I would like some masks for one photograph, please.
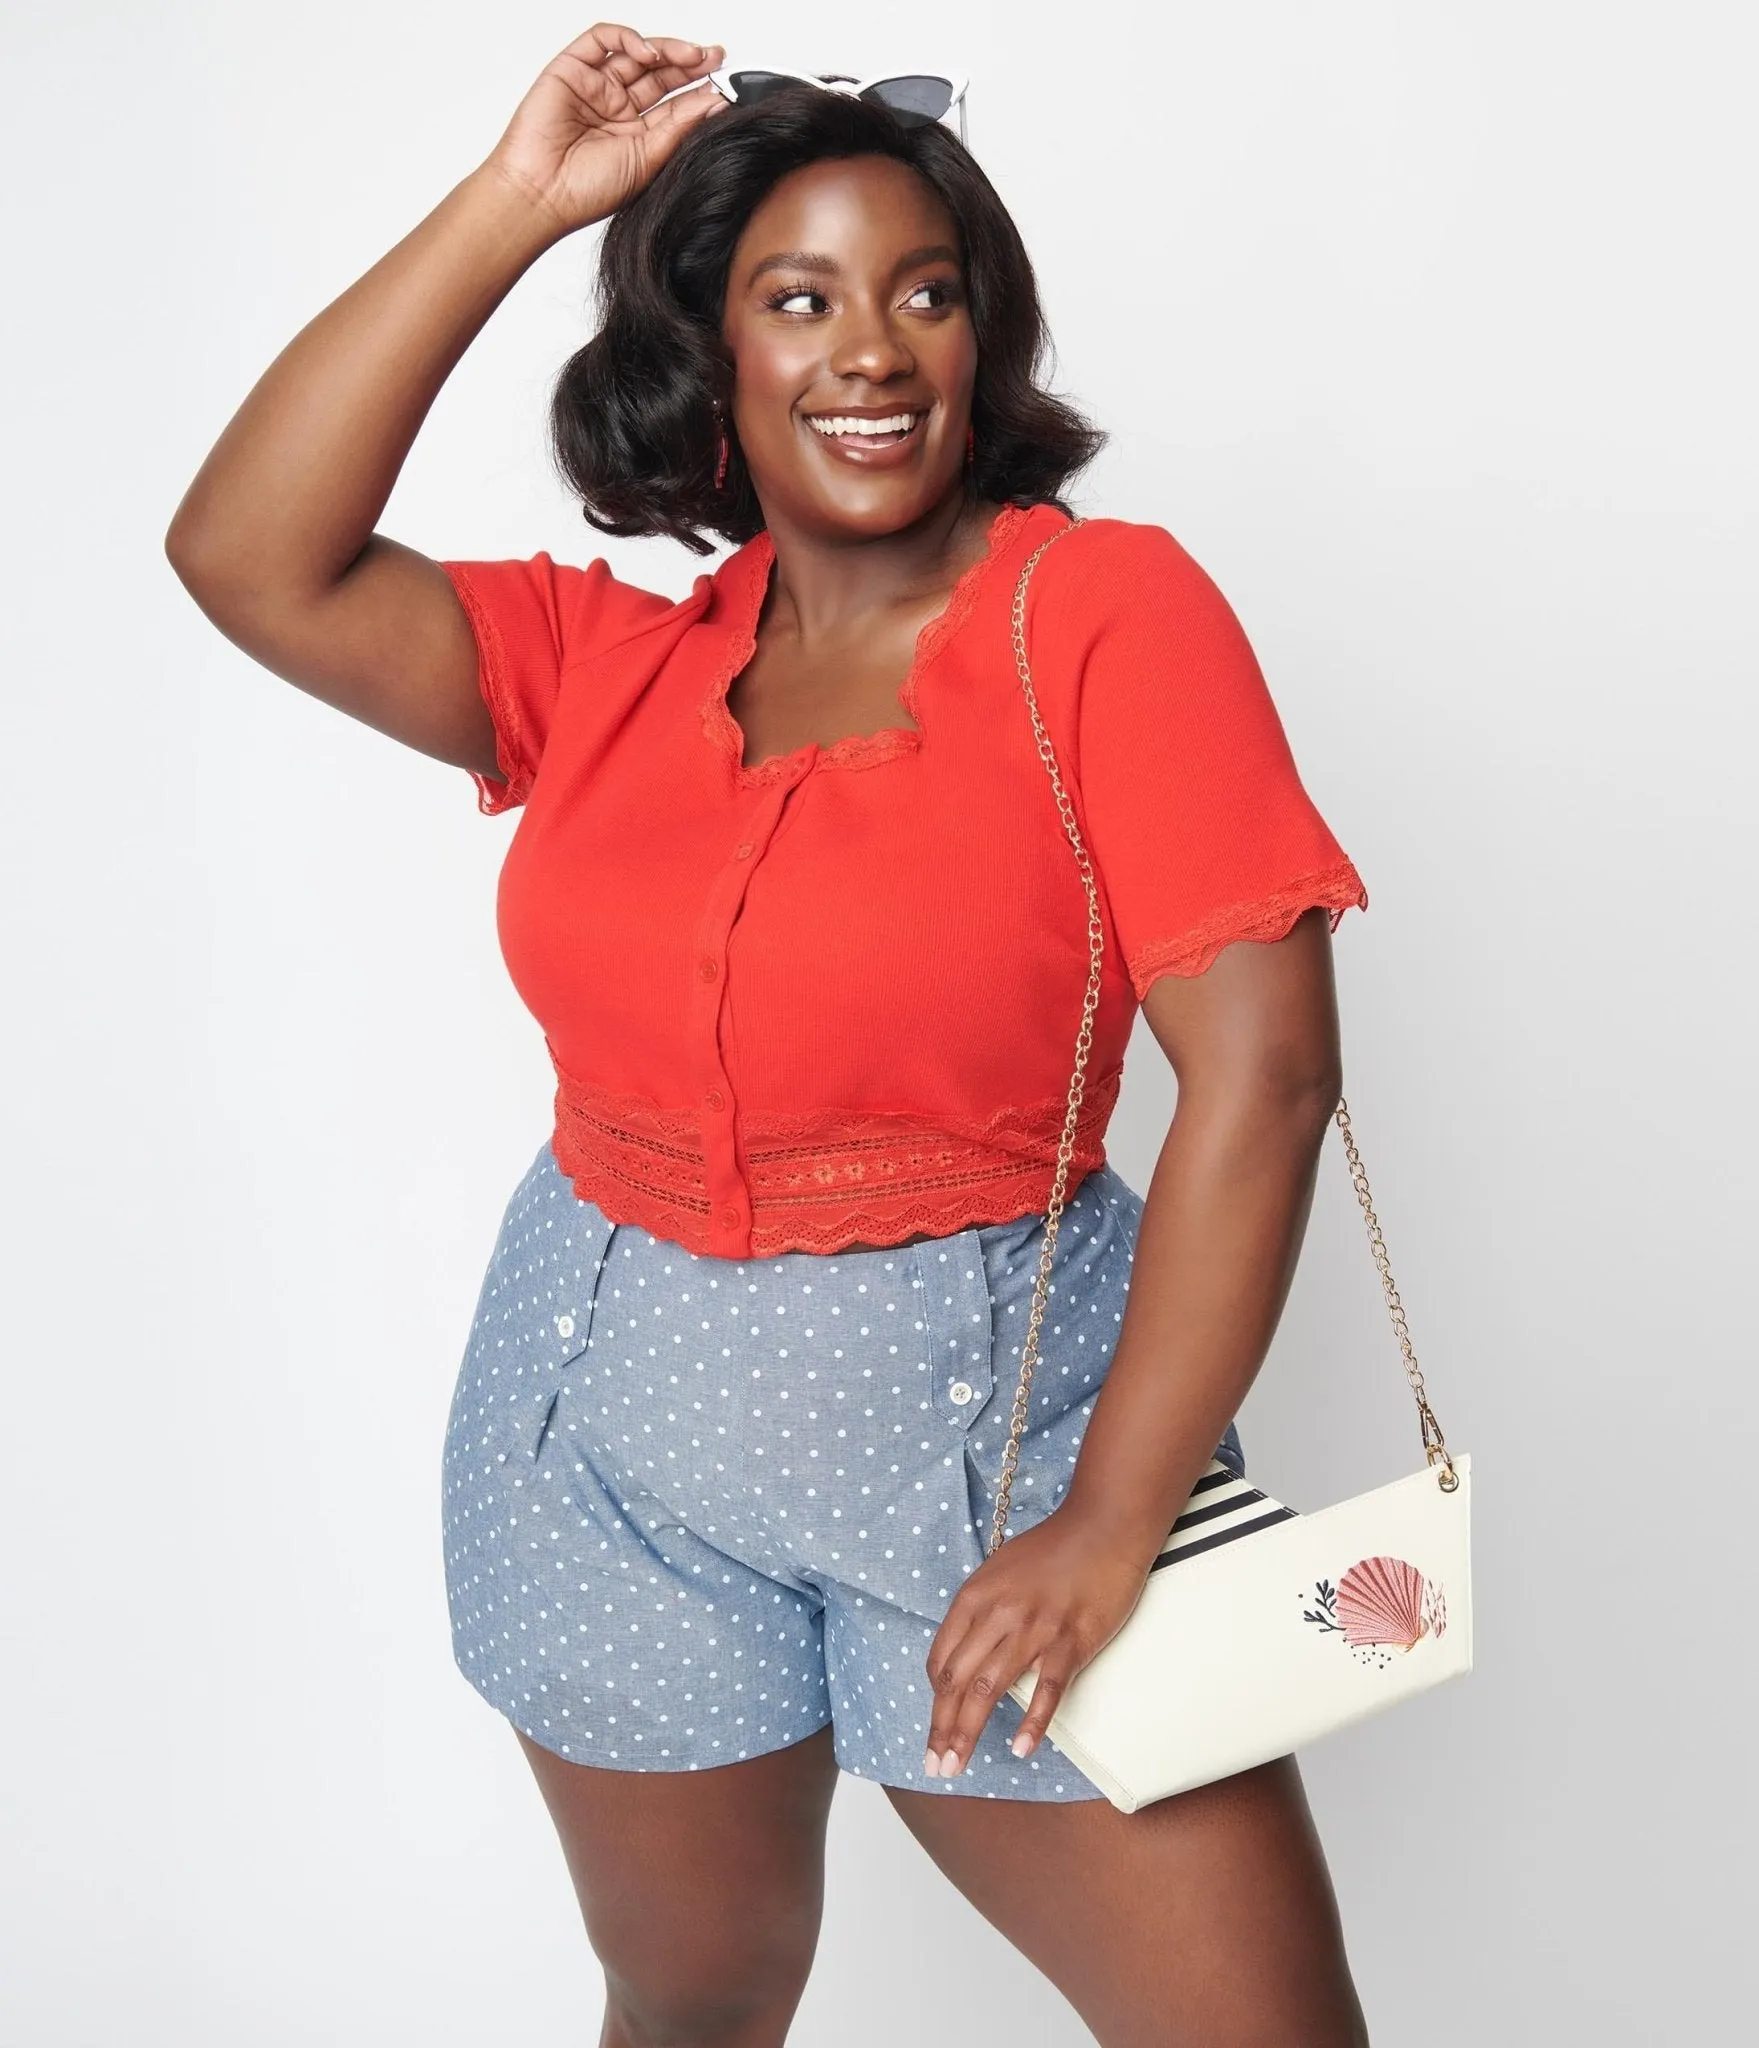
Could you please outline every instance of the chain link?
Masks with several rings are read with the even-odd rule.
[[[1459,1481],[1438,1419],[1428,1401],[1423,1375],[1414,1351],[1405,1313],[1391,1272],[1389,1258],[1373,1206],[1367,1177],[1355,1142],[1346,1099],[1340,1098],[1334,1117],[1341,1134],[1356,1195],[1364,1216],[1371,1248],[1413,1396],[1416,1402],[1427,1463],[1443,1467],[1438,1481],[1443,1491],[1455,1491]]]
[[[1031,574],[1050,545],[1085,522],[1077,517],[1042,541],[1023,565],[1012,605],[1012,637],[1016,666],[1032,720],[1039,754],[1049,774],[1065,834],[1069,838],[1088,898],[1090,965],[1066,1114],[1045,1221],[1039,1264],[992,1520],[989,1550],[992,1554],[1005,1539],[1014,1479],[1027,1420],[1041,1328],[1075,1140],[1102,974],[1103,924],[1094,873],[1036,700],[1025,638],[1026,598]],[[1453,1491],[1459,1483],[1438,1420],[1430,1407],[1350,1124],[1346,1101],[1340,1099],[1335,1116],[1342,1134],[1355,1189],[1366,1218],[1371,1246],[1418,1411],[1427,1462],[1443,1466],[1438,1482],[1444,1491]]]
[[[993,1515],[990,1552],[1002,1543],[1011,1504],[1011,1491],[1027,1417],[1040,1332],[1074,1144],[1101,981],[1103,954],[1103,928],[1095,879],[1035,696],[1025,641],[1025,610],[1029,579],[1040,558],[1055,541],[1085,522],[1075,518],[1041,543],[1023,565],[1012,606],[1012,634],[1016,664],[1035,731],[1039,754],[1050,775],[1065,833],[1070,839],[1088,897],[1090,964],[1067,1107],[1022,1356],[1021,1373],[1014,1400]]]

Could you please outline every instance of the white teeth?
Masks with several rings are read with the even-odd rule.
[[[877,436],[909,430],[919,416],[908,411],[882,419],[859,418],[852,416],[808,416],[814,429],[827,436]]]

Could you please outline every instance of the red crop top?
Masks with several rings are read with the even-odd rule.
[[[1001,510],[979,560],[921,636],[899,702],[915,723],[742,765],[743,737],[724,699],[751,654],[774,555],[767,533],[737,549],[678,602],[617,580],[603,561],[445,562],[475,631],[502,777],[474,776],[484,813],[524,805],[498,883],[498,933],[514,985],[542,1028],[556,1077],[554,1155],[583,1199],[693,1251],[732,1258],[942,1235],[1048,1207],[1088,969],[1087,902],[1011,656],[1010,605],[1023,560],[1065,517],[1041,504]],[[1030,583],[1027,629],[1036,693],[1101,891],[1106,962],[1068,1191],[1101,1162],[1136,1006],[1157,975],[1199,975],[1231,940],[1280,938],[1306,907],[1367,907],[1364,885],[1301,784],[1280,719],[1240,623],[1204,570],[1159,526],[1096,518],[1049,549]]]

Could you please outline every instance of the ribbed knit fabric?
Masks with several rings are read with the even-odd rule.
[[[1048,1207],[1087,975],[1087,903],[1012,660],[1009,613],[1020,566],[1064,515],[1039,505],[1004,508],[943,613],[922,632],[899,702],[914,723],[741,765],[742,737],[725,697],[752,652],[774,553],[766,534],[737,549],[678,602],[540,553],[526,561],[445,562],[476,634],[502,777],[473,776],[485,814],[524,805],[500,875],[498,930],[513,983],[542,1028],[557,1080],[554,1153],[578,1192],[613,1218],[719,1258],[828,1251],[1007,1220]],[[1104,518],[1060,539],[1034,572],[1026,616],[1035,690],[1100,888],[1107,958],[1069,1187],[1100,1163],[1135,1009],[1156,976],[1200,974],[1229,942],[1280,938],[1305,908],[1367,906],[1364,886],[1302,785],[1279,717],[1241,625],[1209,577],[1162,527]]]

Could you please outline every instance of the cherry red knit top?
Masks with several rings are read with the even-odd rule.
[[[1009,1219],[1048,1207],[1088,973],[1087,899],[1011,656],[1010,609],[1020,567],[1065,515],[1041,504],[1001,510],[983,556],[921,635],[899,701],[913,723],[742,765],[743,737],[724,699],[752,651],[774,555],[767,533],[737,549],[678,602],[589,567],[532,559],[444,563],[474,626],[502,776],[474,776],[485,814],[524,806],[499,879],[498,931],[513,983],[542,1028],[556,1076],[554,1154],[582,1198],[691,1250],[724,1258],[837,1249]],[[1198,975],[1230,941],[1280,938],[1306,907],[1367,907],[1366,889],[1301,783],[1281,722],[1240,623],[1207,575],[1162,527],[1097,518],[1057,541],[1032,574],[1026,618],[1034,688],[1100,886],[1106,962],[1067,1194],[1100,1163],[1136,1007],[1159,974]]]

